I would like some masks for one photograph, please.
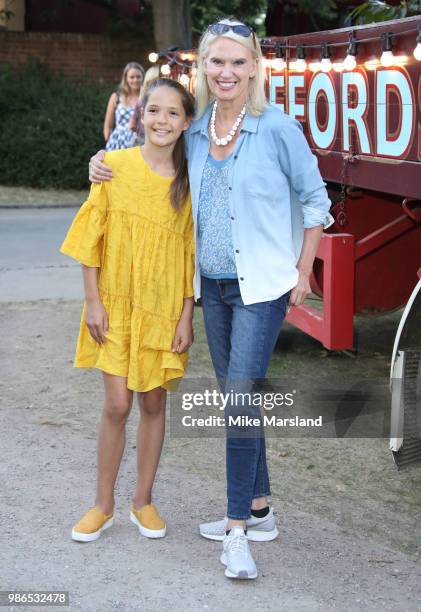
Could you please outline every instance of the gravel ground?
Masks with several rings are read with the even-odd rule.
[[[103,398],[99,372],[76,370],[71,366],[81,304],[75,301],[48,300],[0,304],[2,410],[0,414],[2,551],[1,589],[69,590],[71,610],[100,611],[213,610],[283,610],[287,611],[344,610],[418,610],[421,597],[421,563],[420,468],[396,473],[385,439],[314,440],[306,439],[268,439],[274,500],[280,526],[280,539],[270,543],[251,543],[260,574],[257,581],[233,582],[225,578],[219,558],[220,544],[199,538],[197,523],[224,515],[224,440],[206,440],[167,437],[155,489],[155,498],[168,523],[168,536],[159,542],[142,538],[127,517],[135,476],[135,436],[138,410],[133,409],[127,429],[127,444],[117,484],[115,525],[96,542],[82,545],[70,540],[70,527],[93,501],[96,457],[95,438]],[[358,323],[359,356],[329,355],[319,344],[287,325],[271,364],[271,373],[304,372],[314,366],[326,379],[344,371],[349,377],[387,375],[390,346],[398,316]],[[190,376],[210,374],[210,364],[204,340],[200,308],[195,311],[196,342],[191,357]]]

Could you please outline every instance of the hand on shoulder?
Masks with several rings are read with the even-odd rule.
[[[89,167],[89,178],[90,182],[98,184],[99,183],[110,180],[113,177],[112,168],[108,165],[104,163],[106,151],[104,150],[99,150],[95,155],[90,158]]]

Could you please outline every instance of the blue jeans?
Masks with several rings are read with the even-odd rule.
[[[259,380],[265,378],[273,350],[284,319],[289,297],[289,292],[275,300],[247,305],[243,304],[237,279],[214,280],[202,276],[202,302],[205,327],[212,361],[222,394],[232,392],[252,396],[259,390]],[[227,438],[226,446],[227,496],[228,500],[227,517],[234,519],[245,519],[250,518],[252,499],[270,495],[270,488],[266,456],[265,439],[260,417],[260,408],[256,403],[246,401],[228,401],[225,412]],[[230,417],[248,417],[259,419],[259,425],[235,424],[230,425]]]

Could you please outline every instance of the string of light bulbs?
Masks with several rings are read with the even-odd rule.
[[[417,61],[421,61],[421,23],[416,26],[396,33],[384,32],[379,36],[373,36],[362,38],[356,38],[353,32],[350,32],[348,41],[330,42],[311,44],[291,44],[287,41],[283,43],[266,39],[260,41],[263,52],[269,55],[263,59],[265,67],[276,72],[282,71],[287,67],[296,72],[304,72],[308,69],[313,72],[321,71],[328,72],[332,70],[336,72],[351,71],[358,67],[357,56],[362,44],[370,42],[381,41],[382,45],[380,59],[373,58],[363,62],[367,70],[374,70],[379,66],[389,67],[403,65],[407,63],[410,58],[406,55],[395,55],[393,51],[393,39],[406,34],[416,33],[416,43],[412,55]],[[174,66],[178,68],[180,83],[187,87],[189,86],[191,77],[196,77],[197,71],[196,52],[181,52],[179,58],[177,54],[178,50],[173,47],[160,52],[151,52],[148,59],[152,63],[156,63],[162,59],[165,63],[161,64],[160,71],[163,76],[169,76]],[[346,55],[342,62],[332,62],[332,47],[347,47]],[[307,62],[307,50],[320,49],[320,61]],[[291,51],[295,52],[295,59],[290,59]],[[181,59],[187,57],[188,61]]]

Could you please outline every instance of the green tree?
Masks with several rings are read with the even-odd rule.
[[[264,24],[264,19],[268,4],[267,0],[214,0],[213,2],[207,3],[197,0],[191,0],[191,7],[193,38],[196,41],[209,24],[211,24],[225,17],[235,17],[247,23],[255,29],[259,35],[265,35]]]
[[[408,2],[403,0],[398,4],[393,5],[379,0],[369,0],[354,9],[349,15],[348,22],[357,25],[396,19],[413,16],[421,14],[421,2],[418,0],[413,0]]]

